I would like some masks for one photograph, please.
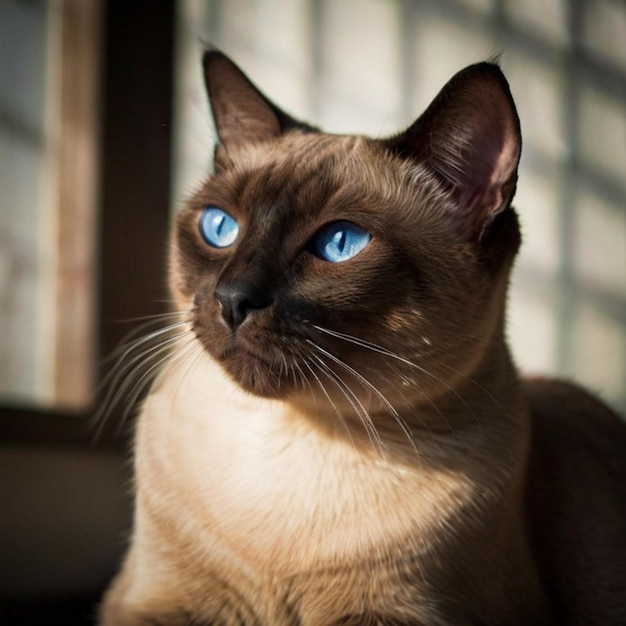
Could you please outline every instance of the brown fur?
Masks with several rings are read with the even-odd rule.
[[[205,58],[207,84],[221,145],[216,152],[216,171],[178,215],[171,244],[171,290],[186,329],[142,409],[136,436],[136,516],[131,545],[124,566],[105,597],[100,622],[103,626],[213,624],[320,625],[517,625],[626,624],[626,493],[626,429],[611,411],[576,388],[560,382],[519,380],[504,340],[504,307],[509,271],[519,243],[518,221],[511,207],[520,150],[519,125],[506,82],[496,66],[481,63],[458,74],[411,129],[389,140],[326,135],[292,119],[264,98],[223,54],[209,51]],[[327,263],[311,252],[311,241],[323,225],[339,220],[353,221],[373,235],[363,252],[343,263]],[[197,220],[207,205],[223,208],[240,223],[235,246],[214,249],[201,238]],[[215,295],[220,289],[243,286],[250,295],[244,323],[233,328]]]

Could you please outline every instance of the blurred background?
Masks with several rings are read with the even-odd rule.
[[[129,0],[0,0],[0,622],[40,623],[92,623],[92,603],[115,568],[130,520],[127,453],[130,428],[116,429],[114,415],[95,442],[90,422],[97,386],[108,370],[103,360],[142,317],[166,311],[165,270],[167,227],[172,214],[209,169],[214,137],[200,72],[200,53],[208,41],[230,54],[270,98],[290,113],[330,131],[386,136],[411,124],[456,70],[499,54],[520,114],[524,144],[516,202],[525,238],[510,293],[509,336],[521,370],[576,379],[626,414],[626,4],[621,0],[173,0],[145,3]]]

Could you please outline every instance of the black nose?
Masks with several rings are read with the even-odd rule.
[[[215,297],[221,305],[222,315],[227,324],[234,330],[238,328],[245,320],[251,310],[265,308],[271,304],[271,298],[265,293],[250,284],[241,282],[218,284],[215,293]]]

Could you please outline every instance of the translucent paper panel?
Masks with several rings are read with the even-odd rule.
[[[626,379],[626,336],[624,332],[623,318],[612,315],[594,304],[593,300],[580,302],[574,309],[573,360],[566,368],[566,373],[584,382],[591,390],[616,403],[623,403],[624,383]]]
[[[520,31],[526,31],[539,38],[557,46],[565,46],[568,42],[567,20],[568,0],[504,0],[504,4],[506,17],[511,20]]]
[[[320,123],[330,131],[341,132],[369,133],[375,136],[384,136],[397,130],[402,104],[402,96],[400,46],[400,23],[398,19],[398,7],[393,3],[376,0],[346,0],[341,2],[323,2],[320,40],[321,72],[320,81],[321,93],[317,95]],[[358,23],[372,26],[357,27]],[[375,24],[375,37],[372,29]]]
[[[560,251],[560,222],[558,209],[559,191],[558,187],[554,185],[554,180],[557,176],[557,172],[553,171],[538,172],[526,167],[522,172],[522,179],[517,191],[514,202],[521,225],[522,235],[522,245],[517,264],[523,268],[528,268],[547,278],[556,279],[561,260]]]
[[[573,264],[577,278],[580,284],[601,292],[606,296],[626,301],[626,211],[624,207],[611,203],[588,191],[583,191],[576,197],[575,208],[576,216],[574,240],[575,255]]]
[[[603,175],[614,178],[616,182],[623,184],[626,179],[626,116],[624,112],[624,98],[620,99],[610,94],[604,93],[590,85],[585,85],[580,90],[580,101],[579,118],[577,126],[580,155],[584,165],[593,171],[597,171]]]
[[[594,0],[584,2],[584,38],[583,43],[590,52],[600,58],[626,71],[626,3],[621,0]]]
[[[489,35],[479,29],[469,27],[466,22],[450,19],[439,13],[424,13],[413,22],[410,37],[414,52],[411,65],[415,68],[412,84],[408,86],[412,103],[412,108],[416,116],[428,105],[447,81],[458,71],[469,64],[486,60],[498,53],[500,49]]]
[[[566,151],[566,140],[563,116],[565,92],[564,87],[564,77],[555,65],[542,63],[525,52],[513,50],[503,56],[502,66],[509,80],[520,118],[523,136],[523,160],[539,156],[544,159],[549,159],[555,170],[560,158],[564,158]],[[558,180],[555,176],[553,183]]]
[[[557,300],[554,294],[516,284],[511,300],[511,305],[508,318],[508,335],[514,355],[526,370],[539,374],[547,374],[556,370],[558,363],[557,326]]]

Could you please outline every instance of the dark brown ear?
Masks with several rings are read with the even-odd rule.
[[[412,158],[426,165],[443,183],[453,196],[456,206],[454,218],[466,238],[479,238],[496,215],[508,207],[514,194],[521,148],[521,141],[519,121],[507,81],[497,64],[486,62],[470,66],[455,75],[441,91],[426,111],[408,130],[386,142],[389,148],[407,158]]]
[[[296,128],[307,131],[314,131],[313,127],[295,120],[281,110],[264,96],[229,58],[218,50],[212,49],[204,52],[203,63],[206,87],[219,140],[226,150],[232,145],[266,140]]]

